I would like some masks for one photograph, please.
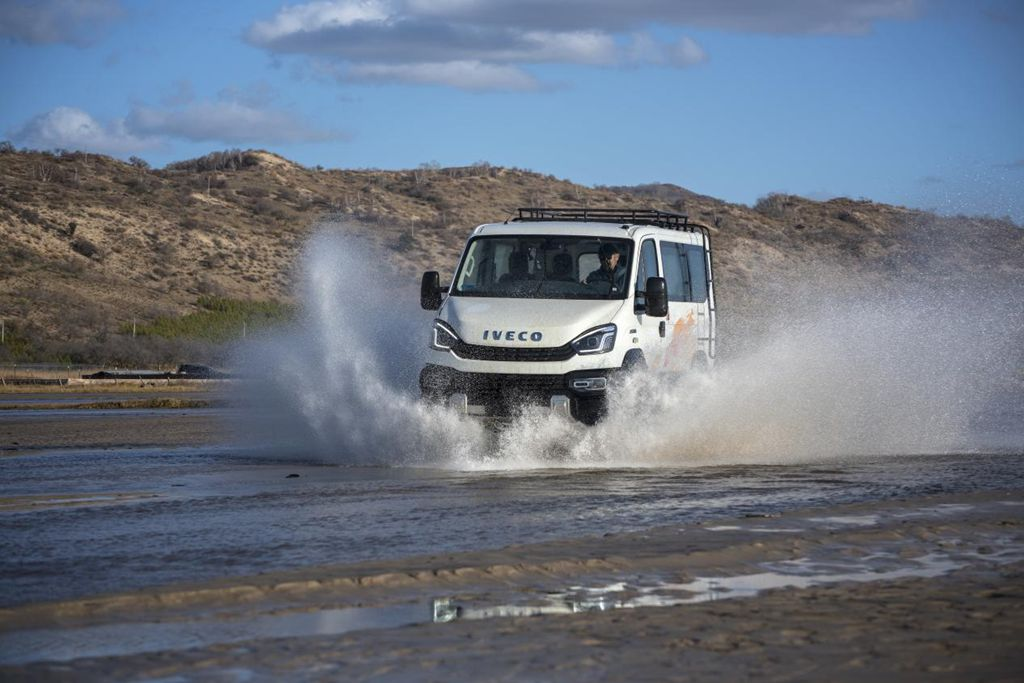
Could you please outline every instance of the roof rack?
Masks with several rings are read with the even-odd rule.
[[[687,215],[683,214],[647,209],[572,208],[550,208],[529,207],[518,209],[518,216],[511,220],[516,221],[575,221],[620,224],[647,225],[676,230],[692,232],[704,227],[690,223]]]

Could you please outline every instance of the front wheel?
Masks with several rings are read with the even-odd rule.
[[[435,403],[439,403],[443,402],[448,392],[449,384],[448,379],[443,372],[438,370],[436,366],[427,365],[420,371],[419,380],[421,398],[426,401]]]
[[[626,374],[647,369],[647,363],[642,351],[638,349],[630,349],[626,354],[623,361],[622,369]]]

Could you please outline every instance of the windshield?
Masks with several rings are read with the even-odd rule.
[[[460,264],[452,294],[466,296],[554,299],[624,299],[628,291],[627,283],[633,245],[630,240],[593,237],[560,236],[523,236],[479,237],[472,240]]]

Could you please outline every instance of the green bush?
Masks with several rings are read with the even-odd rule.
[[[174,339],[200,340],[215,343],[228,342],[242,337],[244,332],[250,334],[270,327],[288,322],[295,316],[295,306],[276,301],[246,301],[213,296],[200,296],[196,302],[201,310],[178,317],[159,317],[150,322],[136,325],[135,335],[140,336],[152,336]],[[131,334],[132,324],[127,323],[121,326],[121,333]]]

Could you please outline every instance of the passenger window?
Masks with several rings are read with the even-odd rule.
[[[511,256],[513,249],[512,245],[500,243],[494,245],[493,258],[494,269],[493,278],[494,281],[499,281],[502,276],[508,274],[509,270],[509,257]]]
[[[645,299],[641,292],[645,289],[647,278],[658,276],[657,259],[657,255],[654,240],[645,240],[642,244],[640,258],[638,262],[638,271],[635,286],[636,297],[635,302],[638,305],[645,305]]]
[[[706,258],[704,248],[694,245],[684,245],[684,251],[691,276],[691,301],[699,303],[705,302],[708,298],[706,268]]]
[[[683,302],[689,300],[690,292],[690,282],[688,265],[682,250],[683,245],[667,242],[661,242],[662,268],[667,287],[669,301]]]

